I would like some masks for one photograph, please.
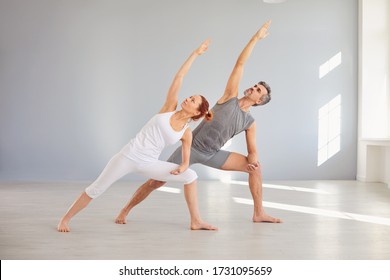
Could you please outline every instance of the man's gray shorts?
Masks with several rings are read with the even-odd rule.
[[[193,148],[191,148],[190,163],[190,165],[198,163],[201,164],[215,168],[220,169],[224,164],[231,153],[231,152],[223,150],[220,150],[216,153],[212,155],[206,155],[202,153],[201,153]],[[167,161],[170,162],[175,163],[180,165],[182,162],[182,148],[180,145],[175,151],[169,158]]]

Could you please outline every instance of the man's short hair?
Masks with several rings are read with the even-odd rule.
[[[265,82],[263,81],[261,81],[257,84],[264,86],[266,88],[267,92],[268,93],[261,98],[261,103],[259,104],[254,104],[253,106],[265,105],[266,104],[269,102],[270,102],[271,98],[271,89],[269,85]]]

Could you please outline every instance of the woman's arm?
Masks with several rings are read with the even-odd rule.
[[[189,166],[190,161],[190,157],[192,141],[192,131],[188,128],[187,128],[183,135],[182,140],[181,138],[182,144],[182,162],[180,166],[171,172],[171,174],[177,175],[185,171]]]
[[[186,75],[195,59],[200,55],[207,51],[209,43],[210,43],[210,39],[205,40],[196,50],[194,50],[177,72],[169,89],[167,95],[166,100],[163,106],[160,111],[160,113],[169,112],[173,111],[176,109],[178,101],[178,94],[181,87],[184,76]]]

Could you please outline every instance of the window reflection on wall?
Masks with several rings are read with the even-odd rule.
[[[317,166],[320,166],[340,151],[341,135],[341,95],[337,95],[337,96],[320,108],[318,114],[318,159]]]

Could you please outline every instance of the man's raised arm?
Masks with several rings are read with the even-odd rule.
[[[271,19],[265,23],[263,25],[253,36],[247,44],[239,56],[227,83],[224,94],[219,100],[218,103],[223,103],[232,98],[238,96],[238,86],[243,74],[244,65],[248,59],[252,52],[254,47],[259,40],[265,38],[269,35],[268,30],[271,23]]]

